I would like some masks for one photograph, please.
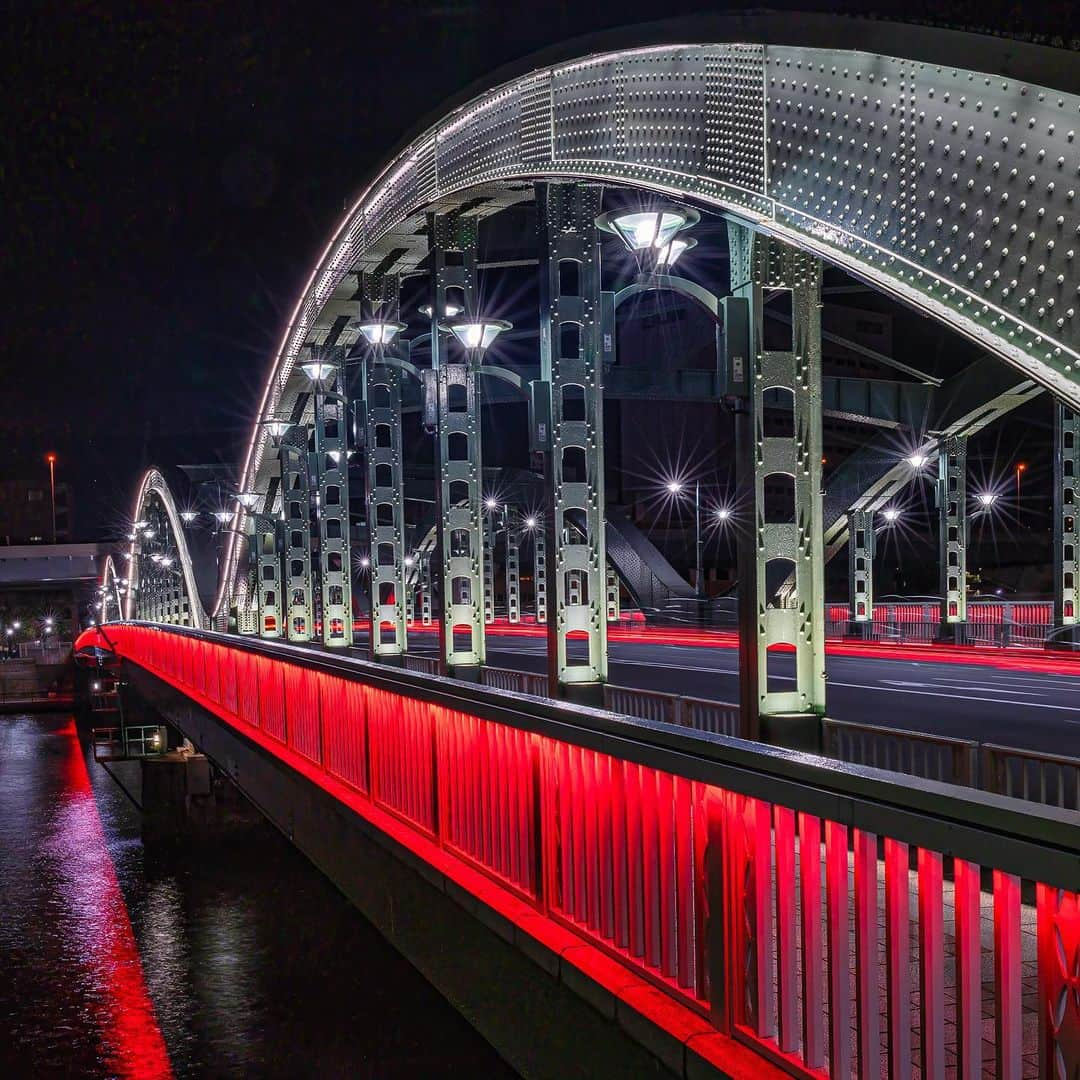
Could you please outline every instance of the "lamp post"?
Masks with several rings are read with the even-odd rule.
[[[701,520],[700,481],[695,481],[694,486],[695,548],[695,595],[699,598],[704,597],[703,568],[703,539],[701,527]],[[680,496],[686,488],[686,483],[677,479],[668,482],[666,486],[669,493],[674,496]]]
[[[52,531],[52,543],[56,544],[56,509],[55,486],[55,464],[57,459],[55,453],[50,453],[46,455],[46,460],[49,466],[50,480],[51,509]]]
[[[1021,462],[1016,465],[1015,478],[1017,512],[1018,522],[1021,515],[1021,478],[1027,467],[1026,463]]]

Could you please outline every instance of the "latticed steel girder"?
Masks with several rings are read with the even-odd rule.
[[[307,641],[313,637],[315,626],[311,549],[311,493],[307,425],[296,425],[281,438],[279,449],[283,526],[283,607],[287,614],[286,634],[290,641]]]
[[[1080,409],[1080,325],[1074,255],[1080,242],[1076,124],[1080,95],[1037,86],[1004,71],[1037,70],[1023,47],[965,38],[973,68],[939,62],[948,44],[928,27],[905,39],[909,57],[887,55],[901,38],[869,23],[863,49],[882,41],[884,52],[821,47],[821,34],[808,46],[772,43],[770,34],[790,40],[802,31],[785,17],[782,23],[758,22],[768,40],[720,41],[614,50],[530,71],[459,106],[402,150],[349,211],[315,270],[291,320],[264,396],[261,419],[279,406],[299,350],[325,332],[329,310],[355,293],[355,272],[379,265],[411,269],[424,254],[418,216],[434,205],[447,218],[455,206],[479,215],[527,196],[523,179],[583,178],[637,185],[738,215],[752,226],[821,256],[967,334]],[[256,479],[266,444],[256,431],[244,468],[245,487]]]
[[[451,362],[450,350],[460,348],[441,333],[438,323],[451,304],[470,315],[476,312],[476,221],[461,216],[429,216],[431,272],[431,348],[434,391],[430,396],[434,404],[438,482],[439,543],[441,554],[442,627],[442,663],[449,669],[473,668],[486,662],[484,603],[485,592],[481,433],[478,375],[479,356],[475,350],[467,350],[463,362]]]
[[[319,540],[319,571],[321,598],[322,642],[329,647],[351,647],[353,634],[348,460],[344,359],[344,349],[323,347],[318,356],[332,365],[332,374],[321,380],[314,393],[315,469],[318,486],[316,510]]]
[[[366,508],[370,542],[371,624],[371,652],[376,657],[400,656],[407,651],[404,492],[403,461],[401,426],[402,369],[389,361],[404,359],[398,339],[364,344],[362,388],[365,434]],[[363,302],[376,320],[387,323],[398,319],[400,283],[396,275],[380,276],[365,274],[363,278]]]
[[[960,436],[947,438],[939,450],[937,493],[940,527],[939,541],[942,606],[941,617],[944,624],[961,624],[967,622],[967,583],[966,579],[967,525],[967,437]]]
[[[135,499],[132,522],[145,522],[142,528],[135,528],[128,551],[126,599],[123,610],[126,617],[206,628],[210,625],[198,592],[194,571],[181,517],[172,492],[162,473],[156,468],[150,468],[143,474]]]
[[[753,427],[753,535],[741,537],[741,543],[753,542],[756,558],[754,618],[756,645],[758,715],[823,713],[825,700],[821,468],[822,462],[821,401],[821,263],[813,256],[734,223],[729,223],[731,293],[750,302],[750,354],[749,403]],[[764,334],[764,296],[775,291],[790,292],[792,319],[790,348],[766,349]],[[765,394],[780,392],[788,398],[792,427],[782,435],[765,433]],[[795,650],[795,688],[778,690],[770,671],[770,652],[775,665],[777,645]],[[794,572],[795,590],[779,607],[774,605],[768,584],[777,578],[770,563]],[[733,381],[742,382],[742,374],[732,372]]]
[[[281,554],[282,520],[278,515],[258,513],[253,516],[256,574],[256,586],[259,598],[259,636],[267,638],[282,637]]]
[[[1054,470],[1055,494],[1055,616],[1060,625],[1075,625],[1080,619],[1080,414],[1060,404],[1056,408]]]
[[[607,677],[606,566],[604,515],[604,481],[600,251],[595,220],[601,208],[601,191],[597,185],[570,183],[541,183],[536,190],[541,231],[540,254],[540,327],[541,389],[550,419],[548,533],[553,542],[554,572],[549,581],[549,664],[559,685],[604,682]],[[569,640],[584,635],[587,650],[583,659],[573,655]],[[575,516],[580,529],[570,527]]]
[[[873,620],[873,560],[875,552],[874,515],[872,511],[853,509],[848,513],[849,527],[849,584],[851,619],[857,623],[867,623]]]

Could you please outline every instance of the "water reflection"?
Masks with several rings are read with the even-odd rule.
[[[167,1076],[304,1076],[513,1076],[491,1049],[285,840],[266,825],[248,826],[177,844],[143,845],[136,811],[97,766],[86,764],[86,752],[68,718],[0,717],[0,972],[0,1075]]]

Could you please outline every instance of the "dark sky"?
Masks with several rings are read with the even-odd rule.
[[[60,476],[75,483],[78,531],[89,537],[126,509],[136,472],[150,457],[173,463],[238,459],[265,372],[299,288],[340,213],[396,142],[450,95],[507,62],[580,33],[696,10],[691,3],[553,3],[385,2],[275,5],[264,3],[15,3],[7,9],[0,48],[0,84],[8,111],[0,165],[4,226],[0,233],[5,307],[2,360],[4,463],[0,470],[43,470],[46,450],[60,452]]]

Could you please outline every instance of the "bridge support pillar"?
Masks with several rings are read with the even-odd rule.
[[[420,563],[418,570],[419,576],[419,619],[422,626],[428,627],[432,624],[431,556],[429,551],[419,555]]]
[[[554,573],[548,633],[549,678],[551,696],[596,696],[607,677],[607,632],[605,594],[606,551],[604,521],[604,486],[600,248],[595,220],[601,209],[601,188],[582,183],[538,183],[536,189],[540,226],[540,321],[541,377],[550,417],[550,446],[546,454],[548,489],[547,527],[554,546]]]
[[[1080,622],[1080,515],[1080,504],[1077,497],[1080,490],[1080,415],[1060,403],[1055,406],[1054,500],[1055,518],[1055,589],[1054,593],[1055,621],[1058,626],[1077,626]]]
[[[606,572],[606,617],[609,622],[618,621],[621,616],[620,589],[618,577],[614,569],[609,565]]]
[[[869,638],[873,620],[873,562],[876,544],[874,532],[874,511],[853,508],[848,511],[849,539],[849,584],[850,616],[858,634]]]
[[[508,507],[506,513],[506,523],[505,582],[507,605],[507,618],[509,624],[519,624],[521,611],[520,598],[520,559],[519,536],[514,527]]]
[[[936,494],[938,503],[940,530],[939,543],[942,605],[941,614],[941,639],[964,643],[967,615],[966,553],[967,544],[966,477],[967,436],[955,436],[944,439],[939,449],[939,471]]]
[[[281,571],[281,519],[276,515],[261,513],[254,515],[254,540],[256,551],[256,588],[258,592],[259,626],[259,636],[266,638],[279,638],[282,634]]]
[[[369,530],[371,610],[370,651],[372,658],[389,660],[407,653],[406,609],[404,491],[401,437],[401,368],[383,362],[389,356],[404,360],[396,336],[393,341],[362,342],[365,352],[361,367],[364,420],[366,517]],[[365,273],[362,277],[363,303],[377,322],[397,321],[399,314],[399,280],[396,274],[381,276]],[[383,640],[383,632],[389,628],[390,640]]]
[[[533,571],[535,616],[538,623],[543,624],[547,622],[547,583],[546,530],[542,526],[532,530],[533,558]]]
[[[747,568],[749,581],[740,573],[741,703],[745,733],[766,741],[817,749],[825,703],[824,636],[824,574],[822,525],[821,264],[816,258],[728,220],[732,294],[749,302],[749,371],[729,373],[733,388],[740,385],[746,408],[739,437],[741,484],[753,525],[742,531],[740,569]],[[791,314],[790,341],[765,343],[764,301],[778,292],[789,294]],[[792,413],[791,428],[783,434],[765,434],[765,392],[780,391]],[[777,680],[786,655],[776,648],[795,651],[794,689]],[[794,590],[778,600],[776,590],[794,572]]]
[[[282,436],[279,448],[281,479],[281,492],[284,522],[284,558],[282,610],[287,611],[286,635],[290,641],[308,641],[313,637],[315,623],[311,566],[311,518],[308,439],[308,427],[297,424]]]
[[[441,338],[438,322],[450,305],[474,315],[476,283],[476,222],[463,216],[433,214],[428,217],[431,269],[431,348],[435,404],[438,537],[441,555],[438,567],[442,599],[440,632],[442,667],[447,673],[474,680],[486,658],[485,618],[484,534],[481,507],[482,466],[479,388],[477,384],[478,353],[469,349],[463,362],[450,363],[447,339]],[[457,256],[448,261],[448,252]]]
[[[316,473],[318,480],[319,563],[321,595],[322,639],[324,645],[337,648],[351,646],[353,637],[347,431],[345,420],[347,402],[343,367],[344,349],[321,350],[319,358],[333,365],[331,373],[316,386],[314,394]]]
[[[494,520],[495,511],[488,510],[484,515],[483,542],[483,581],[484,603],[484,622],[487,627],[494,622],[494,609],[495,605],[494,584],[495,579],[494,566],[496,543],[496,532]]]

